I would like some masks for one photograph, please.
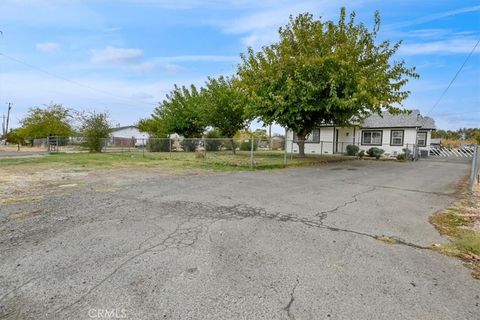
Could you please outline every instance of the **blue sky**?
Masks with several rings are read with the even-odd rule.
[[[211,0],[198,1],[184,0],[0,0],[0,28],[3,32],[0,44],[0,89],[0,115],[6,112],[6,102],[13,102],[12,125],[16,125],[30,107],[53,103],[60,103],[77,110],[109,111],[114,124],[129,125],[150,115],[154,107],[174,85],[202,84],[207,76],[230,75],[234,73],[241,53],[250,45],[256,49],[276,41],[278,27],[286,23],[289,15],[308,11],[316,16],[336,20],[341,6],[356,11],[358,19],[368,26],[372,25],[374,11],[379,10],[382,16],[381,39],[404,40],[397,57],[416,67],[421,78],[410,82],[408,86],[412,93],[403,106],[418,109],[433,116],[439,128],[480,127],[480,45],[476,50],[450,89],[433,111],[430,110],[480,37],[480,6],[478,1],[345,1],[301,0],[297,1]]]

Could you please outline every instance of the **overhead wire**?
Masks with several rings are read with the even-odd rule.
[[[442,93],[439,98],[428,112],[427,115],[429,115],[438,105],[450,88],[455,81],[462,70],[470,58],[473,54],[480,42],[480,38],[475,44],[471,51],[455,74],[454,76],[448,85]]]

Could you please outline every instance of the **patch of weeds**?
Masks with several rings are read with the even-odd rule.
[[[18,220],[22,220],[30,218],[35,217],[44,213],[45,211],[45,209],[39,209],[29,212],[21,212],[13,213],[9,215],[9,219]]]
[[[19,197],[3,199],[0,200],[0,204],[5,205],[15,204],[22,203],[26,203],[31,202],[38,201],[43,199],[43,196],[30,196],[28,197]]]
[[[460,253],[460,254],[465,255],[472,254],[480,257],[480,234],[467,230],[458,233],[458,237],[452,241],[451,245],[455,247]]]
[[[381,235],[383,236],[376,236],[376,239],[388,244],[396,244],[397,242],[396,240],[388,236]]]
[[[443,245],[435,245],[433,249],[447,255],[458,257],[463,261],[465,266],[473,270],[472,275],[475,279],[480,279],[480,233],[476,232],[474,226],[476,222],[480,221],[479,201],[480,189],[472,194],[462,193],[463,197],[455,203],[455,206],[449,208],[440,213],[431,217],[430,221],[442,235],[446,235],[450,237],[450,243]]]
[[[470,219],[466,217],[458,215],[458,208],[448,208],[446,213],[437,214],[431,217],[430,221],[437,229],[442,235],[447,235],[453,237],[458,236],[458,232],[460,231],[460,227],[468,225],[470,223]]]

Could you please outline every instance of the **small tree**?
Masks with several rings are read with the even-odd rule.
[[[137,126],[138,127],[140,131],[149,133],[151,137],[158,138],[164,138],[169,137],[169,135],[166,128],[165,127],[164,123],[153,118],[150,118],[146,119],[142,119],[138,121]]]
[[[146,122],[145,126],[154,132],[160,132],[169,134],[176,133],[186,138],[199,138],[205,130],[207,126],[204,115],[202,111],[203,103],[203,97],[193,84],[190,89],[184,86],[180,88],[176,86],[163,102],[155,109],[152,115],[152,120]]]
[[[232,138],[237,132],[247,126],[248,121],[245,109],[247,100],[246,95],[236,84],[235,79],[225,78],[221,76],[217,79],[209,77],[205,88],[202,88],[201,92],[204,99],[203,103],[205,120],[207,124],[217,130],[221,136]],[[234,140],[231,140],[231,149],[234,155],[235,153]]]
[[[108,138],[111,131],[111,127],[109,123],[109,117],[107,113],[95,113],[95,112],[88,115],[82,117],[82,123],[80,131],[84,138],[87,146],[90,152],[101,152],[103,145],[102,141]]]
[[[29,109],[27,116],[20,121],[21,126],[20,131],[22,136],[26,139],[32,140],[35,138],[43,138],[51,136],[69,137],[74,131],[72,127],[73,118],[72,111],[58,104],[54,104],[45,108],[41,108],[37,107]]]
[[[474,134],[473,138],[475,139],[476,143],[480,145],[480,131],[478,131]]]
[[[6,136],[6,140],[8,143],[17,144],[17,149],[20,150],[20,146],[23,145],[25,140],[23,132],[19,129],[13,129],[8,132]]]

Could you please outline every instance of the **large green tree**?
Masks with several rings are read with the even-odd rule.
[[[176,86],[172,92],[168,94],[165,100],[154,110],[151,120],[142,120],[141,127],[147,129],[151,132],[164,133],[168,134],[172,133],[176,133],[187,138],[193,138],[200,137],[205,130],[207,126],[204,113],[202,111],[203,101],[203,97],[194,85],[190,85],[190,89],[184,86],[180,87]]]
[[[221,75],[218,79],[212,78],[208,78],[206,85],[201,91],[203,98],[203,111],[206,123],[218,131],[221,136],[233,138],[236,133],[247,126],[248,120],[245,109],[246,103],[246,95],[235,83],[234,79],[226,78]],[[235,155],[235,149],[233,140],[231,140],[231,149]]]
[[[56,104],[43,108],[36,107],[29,110],[27,116],[20,121],[21,126],[19,130],[18,134],[26,139],[41,138],[51,136],[70,137],[74,132],[72,124],[74,118],[71,110],[64,107],[61,105]]]
[[[402,88],[411,77],[418,77],[414,68],[408,68],[403,60],[392,60],[401,43],[392,44],[388,41],[377,43],[377,37],[380,25],[380,18],[377,11],[372,30],[367,29],[364,25],[355,21],[355,12],[347,19],[345,9],[341,8],[339,22],[317,20],[310,14],[301,14],[295,18],[291,17],[289,23],[284,27],[279,29],[279,42],[263,48],[259,53],[250,48],[246,54],[242,54],[242,62],[239,66],[238,72],[242,85],[248,92],[250,97],[249,108],[251,114],[266,123],[275,122],[296,132],[299,143],[299,155],[304,155],[304,139],[316,127],[325,123],[331,123],[339,125],[350,125],[373,113],[379,113],[384,109],[396,114],[402,111],[398,106],[410,93]]]

